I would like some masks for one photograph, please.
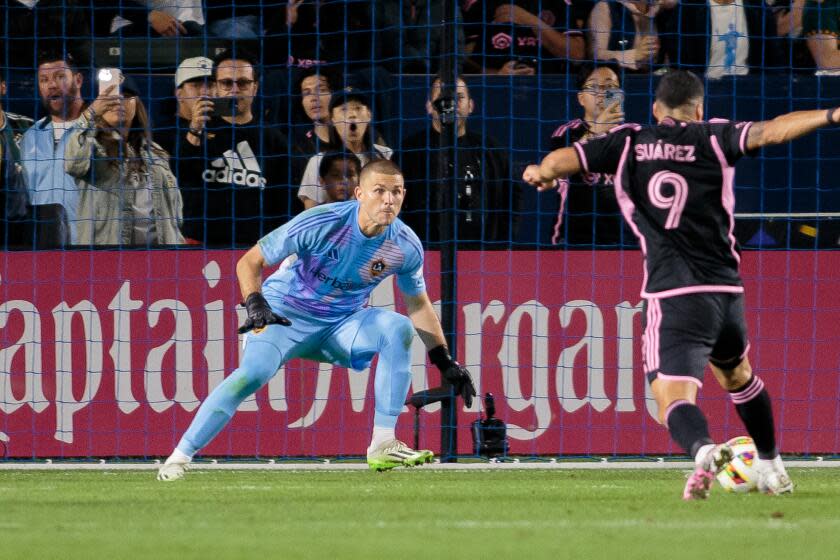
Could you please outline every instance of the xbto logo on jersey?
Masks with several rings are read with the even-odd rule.
[[[222,158],[217,158],[210,163],[212,169],[206,169],[201,176],[205,182],[226,183],[249,187],[264,188],[267,181],[262,175],[261,169],[254,153],[247,141],[242,141],[237,144],[236,150],[230,149],[224,152]]]

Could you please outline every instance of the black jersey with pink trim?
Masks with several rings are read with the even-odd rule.
[[[553,245],[564,243],[569,247],[580,246],[615,246],[622,242],[623,221],[616,201],[613,182],[614,178],[613,173],[579,173],[560,181],[558,192],[560,199],[558,214],[551,231],[551,241]],[[582,119],[575,119],[556,128],[550,139],[550,149],[554,150],[569,146],[583,138],[589,131],[589,125]]]
[[[740,250],[734,235],[734,165],[745,152],[747,134],[752,122],[731,122],[721,119],[688,123],[667,118],[657,125],[644,127],[636,124],[624,124],[599,137],[583,140],[574,144],[585,173],[615,173],[616,196],[624,218],[639,240],[644,257],[644,278],[641,295],[648,298],[667,297],[689,293],[714,292],[743,293],[739,272]]]

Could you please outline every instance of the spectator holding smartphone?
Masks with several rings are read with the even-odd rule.
[[[614,176],[609,174],[582,173],[560,181],[558,192],[560,198],[558,214],[551,231],[551,244],[564,244],[569,247],[605,246],[615,248],[622,242],[623,230],[622,218],[614,192]],[[577,100],[583,111],[582,118],[575,119],[558,127],[551,136],[549,150],[553,151],[568,146],[580,140],[602,134],[624,122],[623,102],[624,96],[618,69],[610,65],[585,64],[581,67],[578,77],[578,89]]]
[[[258,238],[282,224],[289,218],[295,194],[289,187],[288,166],[288,145],[285,135],[275,127],[264,125],[252,110],[260,85],[259,66],[255,58],[240,47],[234,51],[225,51],[213,58],[212,77],[215,97],[198,99],[192,106],[191,119],[188,131],[177,138],[180,160],[178,177],[185,197],[183,230],[186,237],[201,244],[216,247],[249,246]]]
[[[84,180],[78,194],[77,221],[78,243],[86,245],[135,245],[146,246],[179,244],[184,242],[179,228],[182,215],[182,201],[176,180],[169,167],[168,155],[152,138],[147,111],[138,96],[139,90],[129,76],[108,85],[82,114],[76,126],[69,132],[64,147],[64,170],[71,176]],[[99,75],[100,80],[109,80],[116,72],[103,69]]]
[[[178,138],[187,135],[189,130],[198,131],[203,130],[212,113],[212,103],[209,98],[215,95],[215,85],[213,79],[213,61],[205,57],[192,57],[182,61],[176,70],[174,96],[177,103],[177,112],[175,125],[162,130],[158,129],[157,140],[160,144],[176,161],[179,157]]]

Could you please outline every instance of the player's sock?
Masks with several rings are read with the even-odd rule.
[[[735,405],[736,410],[742,421],[748,433],[755,443],[760,459],[765,460],[771,460],[779,455],[776,446],[772,406],[771,400],[762,380],[754,374],[743,387],[730,392],[730,397]]]
[[[176,448],[172,453],[166,460],[165,463],[189,463],[192,459],[192,455],[188,455],[178,448]]]
[[[763,459],[759,461],[758,466],[761,469],[771,470],[776,472],[781,473],[787,474],[787,472],[780,455],[778,455],[771,459]]]
[[[712,442],[701,446],[697,451],[694,457],[695,464],[698,466],[707,467],[709,463],[708,458],[708,454],[713,451],[716,446]]]
[[[370,453],[382,444],[396,439],[394,426],[389,427],[377,426],[375,425],[373,429],[373,433],[370,445],[367,451]]]
[[[708,431],[708,425],[705,417],[699,407],[685,400],[679,400],[672,403],[666,411],[665,416],[666,424],[673,440],[678,444],[692,457],[697,457],[700,449],[707,445],[713,444]]]

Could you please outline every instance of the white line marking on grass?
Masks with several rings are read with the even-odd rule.
[[[439,471],[556,470],[691,470],[694,466],[693,462],[685,461],[607,461],[593,462],[559,461],[553,462],[537,462],[499,463],[492,462],[456,463],[435,463],[411,469],[398,468],[391,472]],[[369,471],[367,463],[304,463],[294,462],[270,463],[266,462],[258,463],[226,462],[206,463],[198,461],[191,465],[191,472],[198,471],[206,472],[215,470],[232,471]],[[57,471],[89,470],[98,471],[155,470],[160,467],[151,460],[147,462],[125,463],[31,462],[0,462],[0,471],[52,470]],[[784,462],[788,468],[840,468],[840,460],[814,461],[789,460]]]

